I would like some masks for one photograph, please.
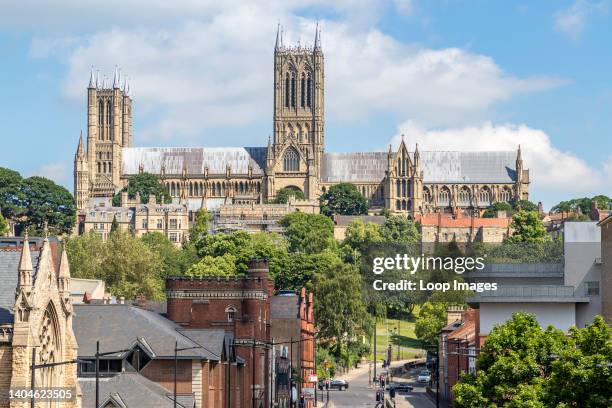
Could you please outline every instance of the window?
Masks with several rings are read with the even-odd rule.
[[[432,197],[430,192],[429,189],[425,188],[423,191],[423,199],[425,203],[431,203],[431,199]]]
[[[225,310],[226,315],[227,317],[227,321],[230,322],[234,322],[235,320],[237,309],[233,306],[228,306]]]
[[[299,171],[299,157],[297,153],[294,148],[289,148],[284,155],[283,168],[284,171],[291,172]]]
[[[441,206],[449,206],[450,204],[450,191],[446,188],[442,188],[439,193],[438,196],[438,204]]]
[[[500,201],[504,202],[508,202],[511,201],[512,196],[512,192],[508,187],[504,187],[501,192],[500,195]]]
[[[176,233],[170,233],[169,236],[169,240],[174,243],[178,242],[178,238]]]
[[[285,100],[285,107],[288,108],[289,108],[290,104],[290,83],[289,74],[287,74],[285,80],[285,96],[284,94]]]
[[[143,219],[142,222],[142,227],[143,229],[147,229],[148,227],[148,223],[147,219]]]
[[[163,227],[163,221],[162,219],[158,219],[157,222],[157,229],[162,229]]]
[[[600,293],[599,288],[599,282],[597,281],[589,281],[585,282],[585,294],[590,297],[593,296],[599,296]]]
[[[178,228],[177,227],[177,220],[175,219],[170,219],[169,222],[169,228],[174,229]]]
[[[295,108],[296,104],[296,81],[295,74],[292,74],[291,79],[291,107],[294,108]]]
[[[463,206],[468,206],[470,202],[470,193],[467,187],[464,187],[460,190],[459,195],[459,204]]]
[[[311,76],[312,75],[308,74],[307,83],[307,94],[306,101],[307,107],[311,107],[312,103],[312,94],[311,96],[312,84]]]
[[[300,105],[303,109],[306,105],[306,83],[305,76],[302,72],[301,82],[300,93]]]
[[[486,187],[482,189],[481,189],[479,193],[478,201],[480,205],[490,205],[491,201],[491,194],[490,190]]]

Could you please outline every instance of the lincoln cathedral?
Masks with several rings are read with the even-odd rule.
[[[381,152],[331,153],[325,151],[324,102],[325,89],[324,62],[320,30],[316,29],[313,47],[284,45],[281,29],[277,33],[274,54],[274,75],[273,132],[265,147],[227,147],[145,148],[132,146],[132,99],[129,84],[117,69],[111,84],[92,71],[87,92],[87,125],[86,146],[82,135],[79,141],[74,164],[74,190],[78,210],[83,210],[95,202],[109,197],[126,185],[129,177],[140,172],[156,173],[176,203],[188,204],[190,209],[207,208],[213,210],[223,204],[240,204],[263,203],[273,198],[281,188],[299,189],[309,200],[315,200],[334,184],[345,182],[353,183],[368,200],[372,211],[386,210],[411,216],[433,212],[452,212],[470,208],[476,215],[494,202],[528,199],[529,171],[524,168],[520,147],[515,151],[443,151],[420,151],[418,146],[408,146],[402,141],[398,148]]]

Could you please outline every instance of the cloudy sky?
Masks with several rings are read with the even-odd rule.
[[[0,96],[0,164],[30,175],[40,173],[72,189],[72,161],[80,130],[86,128],[86,88],[91,65],[110,77],[116,64],[131,81],[134,101],[134,144],[140,146],[264,146],[272,126],[272,56],[277,22],[284,26],[286,43],[312,44],[317,20],[322,28],[322,43],[326,61],[326,151],[384,150],[391,143],[397,144],[401,133],[412,147],[417,141],[422,149],[451,150],[514,150],[520,143],[532,178],[531,198],[550,206],[562,199],[599,193],[612,195],[612,54],[609,49],[612,38],[609,1],[505,2],[442,0],[433,2],[418,0],[339,0],[227,1],[183,0],[107,0],[99,3],[76,0],[3,0],[0,16]]]

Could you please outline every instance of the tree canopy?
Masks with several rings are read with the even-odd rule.
[[[538,213],[534,211],[526,211],[520,210],[513,215],[512,220],[511,227],[514,231],[512,235],[507,238],[508,242],[546,242],[551,240],[542,221],[541,221]]]
[[[438,332],[447,324],[447,317],[446,304],[439,302],[426,302],[420,307],[419,316],[415,324],[415,333],[418,339],[427,344],[438,344]]]
[[[321,213],[327,216],[338,215],[358,215],[367,214],[368,208],[368,204],[366,199],[359,191],[356,186],[350,183],[340,183],[329,188],[325,193],[321,195],[320,200]]]
[[[420,235],[418,230],[413,222],[405,217],[400,215],[393,215],[386,218],[385,222],[380,229],[381,236],[385,242],[390,242],[412,244],[418,243],[420,239]]]
[[[302,200],[306,198],[303,192],[296,188],[287,187],[283,188],[277,192],[276,197],[272,201],[272,203],[279,204],[284,204],[288,202],[290,197],[294,197],[298,199]]]
[[[120,193],[127,191],[129,199],[134,199],[138,193],[142,204],[147,203],[150,195],[155,195],[158,203],[171,203],[170,193],[165,189],[156,175],[150,173],[144,172],[129,177],[127,186],[125,187],[118,193],[113,196],[113,205],[118,206],[120,205]]]
[[[293,252],[302,252],[310,254],[321,252],[325,249],[335,247],[336,243],[333,236],[333,223],[330,218],[324,216],[319,214],[308,214],[301,212],[294,212],[285,216],[279,221],[279,225],[285,228],[285,235],[289,242],[289,250]]]
[[[601,316],[596,317],[593,323],[582,329],[571,328],[568,336],[560,330],[552,327],[542,330],[534,315],[523,313],[514,313],[511,319],[491,331],[477,358],[477,373],[464,375],[454,387],[455,405],[460,408],[479,407],[612,407],[612,394],[609,389],[612,375],[609,365],[612,358],[612,332]]]
[[[9,231],[9,227],[8,223],[3,216],[1,212],[0,213],[0,236],[4,235]]]
[[[18,172],[4,168],[0,168],[0,208],[4,217],[15,222],[16,234],[22,234],[26,229],[30,229],[34,233],[40,233],[47,222],[50,233],[59,235],[71,233],[76,219],[76,213],[73,196],[67,189],[46,178],[37,176],[23,179]]]
[[[612,210],[612,198],[605,195],[596,195],[590,198],[586,197],[581,198],[577,198],[559,202],[559,203],[552,207],[551,211],[556,212],[565,212],[576,211],[579,207],[582,214],[589,214],[591,209],[592,203],[595,200],[599,209],[604,210]]]

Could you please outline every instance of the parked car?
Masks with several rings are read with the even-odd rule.
[[[349,384],[348,381],[341,379],[333,379],[329,381],[329,389],[336,389],[340,391],[343,391],[349,388]],[[326,380],[324,380],[323,379],[318,382],[318,386],[319,390],[323,390],[327,389],[327,387]]]
[[[417,382],[422,383],[426,383],[430,382],[431,378],[430,372],[426,370],[424,370],[420,372],[417,379]]]
[[[408,392],[413,390],[413,386],[410,385],[406,383],[399,383],[395,382],[390,384],[385,388],[388,390],[395,389],[396,392]]]

